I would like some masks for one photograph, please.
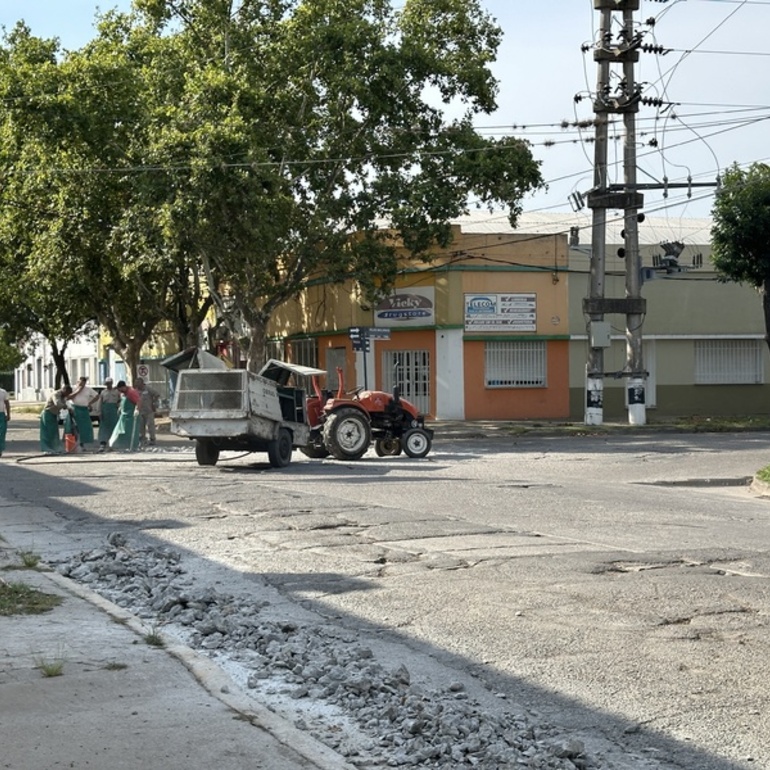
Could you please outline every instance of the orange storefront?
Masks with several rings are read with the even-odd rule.
[[[375,308],[361,301],[354,286],[316,286],[276,316],[274,332],[289,359],[326,368],[328,387],[337,387],[336,368],[342,368],[347,390],[357,386],[389,391],[395,386],[424,413],[434,419],[564,419],[569,416],[567,235],[534,236],[464,232],[458,227],[451,251],[439,252],[429,265],[407,262],[391,295]],[[361,328],[373,330],[367,351],[354,350],[353,338]]]

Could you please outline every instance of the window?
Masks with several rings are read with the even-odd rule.
[[[762,344],[760,340],[737,339],[716,339],[712,340],[695,340],[695,384],[761,384],[764,380],[764,374],[762,354]]]
[[[317,368],[317,340],[314,338],[306,338],[304,339],[292,339],[290,342],[292,356],[291,361],[296,364]]]
[[[546,341],[500,341],[500,342],[485,342],[485,387],[494,388],[546,387]]]
[[[266,354],[266,359],[285,360],[284,345],[284,340],[282,339],[278,340],[275,339],[267,341]]]

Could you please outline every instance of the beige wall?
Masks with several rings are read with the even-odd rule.
[[[448,249],[438,251],[430,264],[405,260],[403,265],[406,272],[397,280],[396,288],[435,286],[436,325],[462,326],[464,318],[463,293],[468,292],[536,292],[538,305],[538,335],[562,335],[567,333],[567,243],[565,235],[535,237],[510,235],[466,234],[455,228],[455,239]],[[313,285],[299,298],[288,302],[275,312],[268,331],[269,336],[288,336],[293,334],[327,332],[347,329],[351,326],[372,324],[374,317],[352,282],[340,285]]]

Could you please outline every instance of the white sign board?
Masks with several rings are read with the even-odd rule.
[[[537,302],[535,293],[479,293],[464,295],[464,328],[466,332],[535,332],[537,327],[536,308]]]
[[[148,365],[142,364],[137,365],[137,376],[146,379],[149,375],[150,370]]]
[[[415,287],[395,290],[392,294],[380,301],[374,310],[374,327],[389,327],[393,329],[412,326],[429,326],[435,324],[435,287]]]

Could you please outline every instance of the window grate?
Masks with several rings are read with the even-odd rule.
[[[291,359],[293,363],[300,365],[318,368],[318,347],[316,338],[305,338],[303,339],[293,339],[290,341],[291,351]]]
[[[762,384],[764,380],[764,371],[762,355],[762,344],[759,340],[743,339],[717,339],[713,340],[695,340],[695,371],[694,378],[695,384]]]
[[[546,387],[546,341],[501,341],[485,343],[485,388],[509,388]]]

